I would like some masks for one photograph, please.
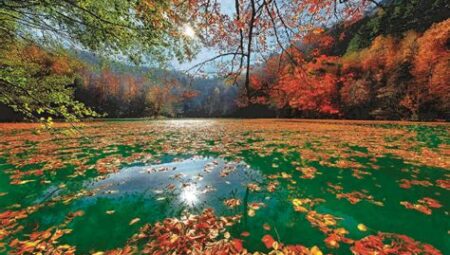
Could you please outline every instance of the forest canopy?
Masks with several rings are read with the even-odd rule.
[[[382,119],[448,119],[450,115],[448,74],[449,50],[449,36],[448,7],[445,0],[390,1],[374,0],[293,0],[285,1],[269,0],[221,1],[217,0],[125,1],[64,0],[60,1],[42,0],[24,1],[6,0],[0,2],[0,103],[30,120],[58,118],[73,121],[88,117],[203,116],[237,116],[249,109],[250,117],[265,111],[265,116]],[[201,49],[209,49],[209,56],[194,62],[189,70],[169,70],[170,63],[194,60]]]

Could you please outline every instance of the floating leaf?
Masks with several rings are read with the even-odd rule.
[[[241,236],[246,237],[250,236],[250,233],[247,231],[245,231],[241,233]]]
[[[135,218],[131,220],[129,224],[130,225],[132,225],[140,221],[140,218]]]
[[[238,199],[228,199],[224,201],[224,203],[227,207],[232,208],[239,206],[241,203],[242,202]]]
[[[263,236],[261,240],[263,242],[267,249],[268,249],[272,248],[275,241],[273,237],[271,235],[267,234]]]
[[[271,228],[269,224],[265,223],[263,225],[263,229],[267,231],[271,230]]]
[[[323,255],[322,251],[316,246],[313,246],[310,251],[310,254],[313,255]]]
[[[357,226],[358,230],[363,231],[364,232],[368,230],[366,226],[363,224],[358,224]]]

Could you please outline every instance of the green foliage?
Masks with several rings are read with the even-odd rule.
[[[356,50],[368,47],[373,39],[380,35],[392,35],[396,37],[401,37],[403,33],[409,30],[414,30],[418,32],[423,32],[434,23],[448,18],[448,2],[444,0],[396,0],[389,4],[385,4],[384,8],[370,16],[365,18],[359,22],[346,29],[346,33],[350,36],[348,40],[341,43],[347,46],[337,45],[339,49],[343,48],[344,52],[350,53]]]
[[[6,35],[21,39],[30,40],[49,46],[61,42],[65,44],[70,43],[81,46],[89,50],[108,56],[112,54],[116,56],[125,56],[135,62],[142,61],[144,56],[163,61],[176,57],[180,59],[186,56],[192,56],[195,46],[192,41],[182,35],[179,30],[179,23],[186,22],[170,9],[171,1],[159,0],[155,1],[139,0],[39,0],[33,1],[5,0],[0,3],[0,17],[2,21],[0,28],[0,37],[4,39]]]
[[[363,40],[359,35],[355,35],[351,40],[349,43],[347,50],[347,54],[349,54],[363,48],[362,46],[362,42]]]
[[[0,102],[29,118],[54,117],[72,121],[89,116],[97,116],[94,112],[73,98],[74,81],[79,73],[79,62],[57,53],[60,48],[81,48],[117,60],[126,58],[135,63],[144,62],[163,63],[169,59],[178,59],[191,58],[196,51],[197,45],[179,30],[180,24],[184,24],[188,18],[176,12],[183,11],[182,7],[174,9],[171,1],[159,0],[154,1],[142,0],[37,0],[30,1],[14,0],[0,1]]]
[[[60,118],[70,121],[75,121],[80,118],[98,115],[78,101],[73,100],[73,89],[71,86],[74,82],[80,63],[69,58],[63,55],[49,54],[38,47],[34,45],[27,45],[17,44],[1,50],[0,59],[0,102],[10,107],[15,111],[22,114],[27,118],[51,121],[53,117]]]

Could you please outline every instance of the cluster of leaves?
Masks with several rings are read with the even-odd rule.
[[[424,244],[419,243],[407,236],[389,233],[379,233],[376,235],[372,235],[355,242],[354,246],[351,248],[353,253],[358,255],[381,254],[391,255],[398,254],[420,254],[439,255],[443,254],[430,245]]]
[[[332,189],[328,190],[332,193],[336,193],[336,198],[340,199],[344,198],[352,204],[356,204],[364,200],[376,205],[381,206],[384,204],[380,201],[375,201],[372,195],[365,194],[368,192],[363,190],[362,192],[358,191],[354,191],[347,193],[342,193],[343,187],[339,185],[334,185],[328,182],[328,186]]]
[[[68,255],[75,254],[76,248],[66,244],[60,244],[59,239],[63,236],[72,232],[68,225],[71,222],[77,217],[81,217],[84,215],[84,211],[77,211],[68,214],[64,222],[57,226],[53,226],[43,231],[36,231],[25,237],[19,239],[17,238],[12,239],[8,245],[10,254],[20,255],[33,254],[66,254]],[[4,240],[15,233],[23,230],[24,226],[18,223],[20,220],[35,212],[45,205],[40,205],[30,206],[25,209],[15,211],[9,210],[0,214],[0,222],[3,224],[0,228],[0,240]],[[4,243],[0,243],[0,247],[4,252],[5,245]]]
[[[135,254],[139,251],[140,254],[196,254],[224,255],[228,254],[243,255],[261,255],[266,254],[261,252],[250,252],[243,246],[243,240],[231,237],[227,229],[239,221],[240,216],[226,217],[217,217],[211,209],[205,209],[201,215],[190,214],[180,219],[174,218],[170,218],[166,219],[162,222],[158,222],[153,226],[146,224],[129,241],[124,249],[119,249],[103,252],[99,252],[94,254],[119,255]],[[310,248],[300,245],[286,245],[279,243],[270,235],[265,235],[260,241],[270,250],[269,255],[321,255],[323,254],[317,246]],[[143,242],[143,249],[138,248]]]
[[[431,215],[432,213],[432,209],[430,208],[441,208],[442,206],[438,201],[432,198],[426,197],[417,201],[419,202],[415,204],[409,203],[411,202],[403,201],[399,203],[404,206],[408,209],[413,209],[428,215]]]
[[[181,219],[175,219],[169,218],[160,223],[156,223],[154,226],[146,225],[142,227],[138,234],[131,238],[132,242],[139,242],[146,241],[142,253],[144,254],[166,254],[170,253],[181,254],[238,254],[243,253],[242,240],[234,239],[229,240],[230,234],[226,231],[226,227],[232,226],[239,218],[238,216],[232,217],[216,217],[212,210],[208,209],[199,215],[189,215]],[[222,241],[220,237],[226,237]]]

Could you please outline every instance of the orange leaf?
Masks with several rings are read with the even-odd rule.
[[[273,244],[275,241],[271,235],[267,234],[263,236],[262,241],[266,247],[268,249],[272,248]]]
[[[232,241],[233,245],[238,252],[240,253],[243,249],[243,247],[242,240],[238,239],[233,239]]]

